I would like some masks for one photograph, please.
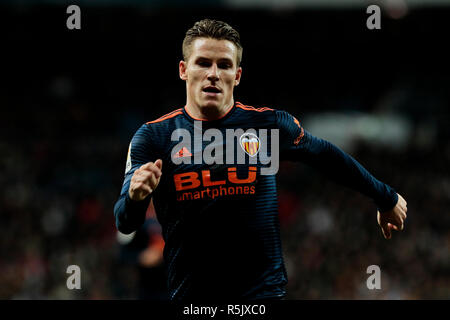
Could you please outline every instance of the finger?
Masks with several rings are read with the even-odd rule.
[[[159,168],[157,169],[162,169],[162,160],[160,159],[158,159],[154,162],[148,162],[141,166],[140,168],[144,168],[145,169],[149,167],[155,166]]]
[[[406,219],[407,216],[406,211],[405,211],[401,209],[400,209],[398,213],[398,217],[400,218],[402,222]]]
[[[405,211],[407,211],[407,203],[402,197],[402,201],[400,203],[401,208]]]
[[[402,230],[402,226],[403,224],[402,222],[398,222],[398,220],[394,220],[396,221],[391,221],[391,223],[388,223],[388,227],[391,229],[393,229],[397,231]]]
[[[158,178],[160,177],[162,173],[159,167],[154,164],[155,163],[150,162],[140,167],[141,172],[142,171],[153,172],[157,177]]]
[[[394,230],[398,231],[402,231],[404,227],[403,219],[402,219],[399,217],[398,217],[395,222],[394,222],[390,225],[395,226],[396,229]]]
[[[135,183],[137,184],[130,185],[129,194],[131,199],[134,200],[141,200],[144,198],[153,191],[148,185],[141,183]]]
[[[162,172],[160,168],[158,166],[154,165],[144,170],[149,171],[150,171],[154,173],[158,179],[159,178],[160,178],[162,174]]]
[[[137,183],[141,182],[143,183],[147,183],[154,174],[153,172],[144,170],[139,172],[132,177],[132,181],[133,183]]]
[[[402,217],[404,221],[407,217],[407,216],[406,212],[403,212]]]
[[[391,237],[391,236],[390,232],[382,228],[382,232],[385,239],[390,239]]]
[[[388,224],[383,224],[385,225],[381,226],[382,231],[384,236],[386,239],[390,239],[391,237],[391,232],[389,226],[388,228]]]
[[[397,192],[398,200],[396,205],[401,207],[405,207],[406,206],[406,202],[404,198],[399,194]]]
[[[399,230],[403,230],[403,220],[402,216],[398,215],[396,221],[398,222],[394,225],[396,225],[396,228],[397,226]]]
[[[149,173],[142,176],[137,177],[135,181],[133,182],[136,184],[141,183],[147,185],[154,190],[157,186],[159,182],[159,180],[153,173]]]
[[[396,231],[399,231],[399,229],[396,225],[389,223],[388,224],[388,228],[393,229]]]
[[[142,183],[137,183],[135,186],[135,191],[142,192],[143,195],[149,194],[153,192],[153,190],[148,184]]]
[[[407,210],[407,206],[405,205],[401,205],[400,207],[402,211],[406,212]]]
[[[158,159],[155,163],[156,166],[161,170],[162,170],[162,160],[160,159]]]
[[[148,183],[149,184],[151,188],[155,189],[157,187],[159,180],[156,176],[152,174],[153,175],[149,178]]]

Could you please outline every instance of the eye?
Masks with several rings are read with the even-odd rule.
[[[220,63],[219,62],[218,67],[222,69],[227,69],[231,68],[231,64],[229,63]]]
[[[210,63],[206,61],[202,60],[200,61],[198,61],[197,64],[202,67],[209,67],[210,65]]]

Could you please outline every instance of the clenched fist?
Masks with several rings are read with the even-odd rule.
[[[162,173],[162,160],[158,159],[155,163],[149,162],[143,165],[135,171],[131,179],[129,190],[129,198],[135,201],[140,201],[144,199],[155,190],[159,183]]]
[[[398,199],[397,203],[394,208],[388,211],[381,213],[378,210],[377,215],[378,224],[380,225],[383,234],[386,239],[390,239],[392,235],[391,232],[393,230],[399,231],[403,230],[404,226],[404,222],[407,216],[406,214],[407,210],[407,203],[403,197],[398,194]]]

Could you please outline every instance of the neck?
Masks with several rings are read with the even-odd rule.
[[[195,106],[189,103],[186,104],[186,109],[189,115],[193,118],[203,120],[214,120],[219,119],[225,115],[231,109],[234,104],[234,100],[232,98],[231,102],[220,107],[207,107]]]

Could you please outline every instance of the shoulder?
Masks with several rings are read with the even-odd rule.
[[[240,122],[243,122],[252,126],[274,127],[276,120],[276,109],[267,107],[257,107],[249,105],[244,104],[240,102],[236,102],[236,108],[235,112]]]
[[[236,104],[236,108],[237,108],[244,111],[251,112],[260,112],[258,113],[265,112],[275,112],[276,110],[276,109],[265,107],[256,107],[248,105],[242,103],[237,101]]]
[[[158,144],[157,142],[163,137],[167,135],[167,132],[171,131],[172,124],[171,126],[172,121],[171,120],[182,114],[182,109],[180,108],[166,114],[154,120],[143,123],[140,127],[136,132],[132,140],[132,144]]]
[[[161,124],[165,122],[170,119],[173,119],[183,113],[182,108],[180,108],[175,110],[174,110],[154,120],[146,122],[145,125]]]
[[[246,105],[240,102],[236,102],[236,108],[240,110],[243,113],[252,118],[262,118],[271,119],[276,122],[276,125],[283,126],[292,122],[300,126],[299,121],[292,115],[288,112],[284,110],[280,109],[265,107],[257,107]]]
[[[256,107],[248,105],[246,105],[240,102],[236,102],[236,108],[239,109],[244,112],[255,113],[253,114],[260,113],[271,114],[276,118],[277,122],[293,122],[298,126],[300,126],[300,124],[296,117],[287,111],[285,110],[273,108],[265,107]]]
[[[183,115],[182,107],[168,113],[154,120],[149,121],[145,123],[141,126],[140,130],[147,132],[153,137],[159,137],[164,136],[173,130],[175,123],[175,119]]]

